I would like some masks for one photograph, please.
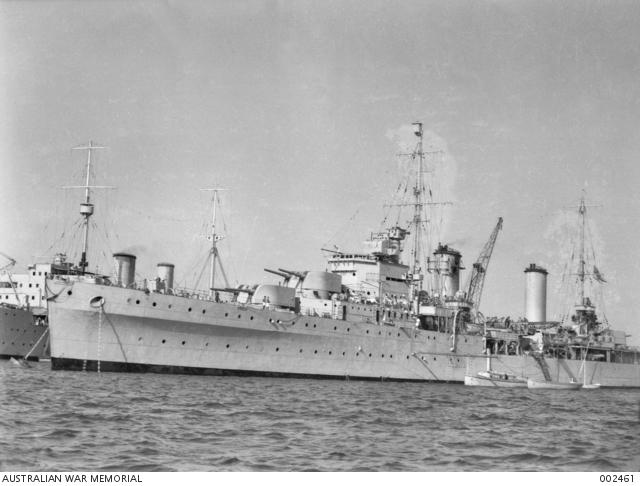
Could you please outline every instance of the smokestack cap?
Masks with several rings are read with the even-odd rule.
[[[123,252],[118,252],[120,253],[114,253],[113,256],[115,258],[120,257],[131,258],[136,259],[136,256],[132,254]]]
[[[532,263],[523,271],[526,273],[531,272],[535,272],[542,273],[546,275],[548,274],[548,271],[542,267],[535,265],[537,264]]]

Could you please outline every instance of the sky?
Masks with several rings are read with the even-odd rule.
[[[110,272],[109,256],[117,250],[136,253],[139,278],[154,277],[157,262],[174,262],[179,284],[191,287],[205,264],[210,197],[202,188],[221,187],[218,232],[225,235],[219,250],[230,284],[274,281],[264,268],[325,269],[324,246],[357,250],[372,231],[377,231],[401,178],[412,170],[402,153],[415,142],[409,126],[417,120],[424,124],[426,146],[441,153],[430,158],[430,183],[439,197],[454,204],[438,209],[432,237],[459,249],[469,270],[500,216],[505,219],[487,274],[481,309],[486,316],[524,315],[524,268],[533,262],[550,270],[548,318],[556,318],[567,306],[561,299],[562,270],[571,253],[567,226],[575,222],[576,205],[585,193],[598,268],[608,280],[603,292],[605,314],[613,327],[633,334],[632,343],[640,345],[640,263],[638,245],[640,122],[640,4],[632,1],[313,1],[71,2],[43,1],[0,1],[0,206],[0,251],[18,260],[17,270],[61,251],[77,256],[80,191],[61,187],[82,184],[86,155],[70,148],[92,140],[108,147],[94,154],[93,182],[115,188],[94,190],[96,210],[89,254],[90,265]]]

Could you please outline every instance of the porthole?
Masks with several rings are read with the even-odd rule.
[[[182,345],[185,345],[186,343],[186,341],[182,341]]]
[[[206,311],[204,308],[202,311],[202,314],[205,314],[206,312]]]
[[[316,328],[316,324],[315,325],[314,323],[313,328]]]
[[[372,357],[372,355],[370,352],[368,356],[371,357]]]
[[[205,347],[208,347],[209,345],[208,341],[206,344],[205,342]]]
[[[393,358],[393,355],[388,356],[391,358]]]
[[[332,351],[329,351],[328,354],[331,355],[332,355]]]
[[[343,350],[342,355],[345,356],[346,352],[344,351]]]
[[[334,331],[337,330],[337,326],[334,326]]]
[[[366,330],[366,334],[369,334],[369,330]]]
[[[228,344],[226,344],[226,348],[229,348],[231,346]]]
[[[300,348],[299,353],[302,353],[303,351],[303,349],[301,349]]]
[[[239,315],[236,317],[241,318],[241,314],[237,314]]]
[[[380,356],[383,358],[386,356],[383,354]]]
[[[188,312],[191,312],[192,310],[192,309],[190,306],[188,309]]]
[[[162,339],[161,343],[162,341],[162,344],[166,343],[166,339]]]
[[[250,316],[250,320],[253,320],[254,318],[254,316]]]
[[[433,360],[436,361],[436,357],[433,357]]]
[[[317,354],[319,352],[316,350],[314,350],[314,354]]]
[[[225,313],[224,316],[227,317],[228,317],[228,313]]]
[[[138,337],[138,341],[142,341],[142,337]]]
[[[140,300],[136,300],[136,304],[140,304]]]
[[[171,309],[172,308],[172,304],[168,304],[168,308]]]
[[[279,350],[278,346],[275,350],[277,353]]]
[[[407,355],[406,357],[407,361],[409,359],[409,355]]]
[[[308,327],[308,323],[305,323],[305,327]]]
[[[154,307],[158,306],[157,305],[156,302],[153,302],[152,305]]]
[[[379,335],[381,335],[381,331],[379,331]]]
[[[67,293],[67,295],[71,296],[72,295],[72,291],[70,289]]]
[[[350,332],[350,328],[347,328],[347,332]]]
[[[359,352],[356,352],[356,357],[359,356]]]
[[[397,333],[397,337],[400,337],[400,333]]]

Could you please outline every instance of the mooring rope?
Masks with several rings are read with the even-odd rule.
[[[33,346],[24,357],[25,358],[22,359],[26,361],[40,343],[44,337],[48,334],[49,330],[48,326],[43,333]]]

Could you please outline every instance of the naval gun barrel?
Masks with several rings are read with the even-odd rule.
[[[287,270],[282,268],[278,268],[278,270],[287,274],[290,276],[294,276],[300,279],[304,279],[306,275],[306,272],[299,272]]]
[[[244,293],[253,294],[255,291],[255,289],[245,288],[233,288],[227,287],[225,288],[212,288],[211,290],[219,292],[225,292],[237,294],[240,293]]]
[[[291,275],[282,271],[278,271],[266,268],[264,268],[264,271],[274,274],[287,279],[291,277]]]

